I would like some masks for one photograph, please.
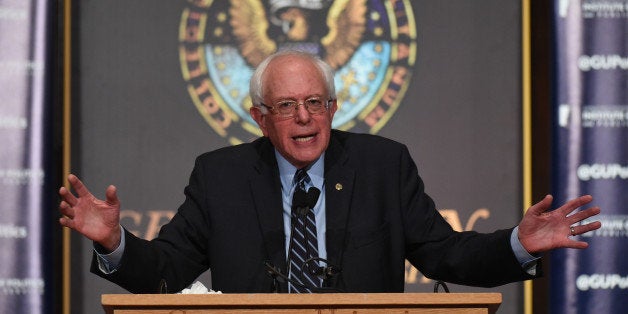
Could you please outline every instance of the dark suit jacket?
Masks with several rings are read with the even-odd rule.
[[[424,193],[424,187],[411,156],[404,145],[378,136],[354,134],[334,130],[325,157],[326,222],[327,226],[326,241],[329,262],[341,266],[342,272],[332,282],[332,286],[351,292],[400,292],[404,290],[405,258],[427,277],[465,285],[493,286],[530,278],[522,269],[512,251],[509,240],[511,229],[487,234],[472,232],[455,232],[437,211],[431,198]],[[285,247],[282,212],[281,185],[273,146],[267,138],[261,138],[251,143],[229,147],[206,153],[198,157],[185,193],[186,199],[171,222],[162,227],[158,238],[149,242],[126,233],[126,247],[118,270],[109,275],[101,274],[94,260],[91,270],[134,293],[156,293],[162,279],[166,281],[169,291],[176,293],[190,284],[204,271],[211,268],[212,288],[224,292],[270,292],[271,279],[266,273],[263,263],[267,261],[285,270]]]

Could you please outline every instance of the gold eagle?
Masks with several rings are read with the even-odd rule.
[[[333,69],[337,69],[346,64],[359,45],[364,35],[366,27],[366,15],[367,9],[366,0],[337,0],[332,3],[328,10],[325,22],[329,31],[319,42],[324,51],[323,60],[327,62]],[[254,68],[265,58],[276,51],[281,44],[269,37],[268,30],[270,26],[265,8],[260,0],[230,0],[229,13],[231,17],[230,22],[232,28],[242,55]],[[285,34],[292,44],[306,41],[313,23],[322,24],[322,21],[308,21],[304,15],[297,9],[288,9],[281,14],[280,18],[290,25],[289,29],[284,30]]]

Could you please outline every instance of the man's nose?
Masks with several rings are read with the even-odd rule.
[[[307,109],[306,110],[306,105],[303,103],[298,103],[296,107],[296,111],[297,111],[295,116],[298,122],[305,123],[306,123],[310,120],[311,116]]]

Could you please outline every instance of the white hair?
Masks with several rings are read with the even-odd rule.
[[[334,71],[328,64],[319,58],[319,57],[309,53],[297,50],[284,50],[275,53],[263,60],[258,66],[252,75],[250,82],[250,86],[249,91],[251,100],[253,105],[261,109],[263,114],[267,114],[267,109],[260,104],[264,101],[263,89],[263,75],[271,61],[279,57],[286,56],[297,56],[309,60],[318,68],[322,75],[326,85],[328,94],[331,99],[336,99],[336,95],[334,81]]]

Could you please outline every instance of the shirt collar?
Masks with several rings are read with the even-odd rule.
[[[275,154],[278,165],[280,178],[283,191],[290,193],[292,186],[293,178],[295,174],[298,169],[289,162],[275,149]],[[310,178],[312,182],[312,186],[316,187],[321,190],[323,186],[324,180],[324,158],[325,152],[311,165],[307,171]]]

